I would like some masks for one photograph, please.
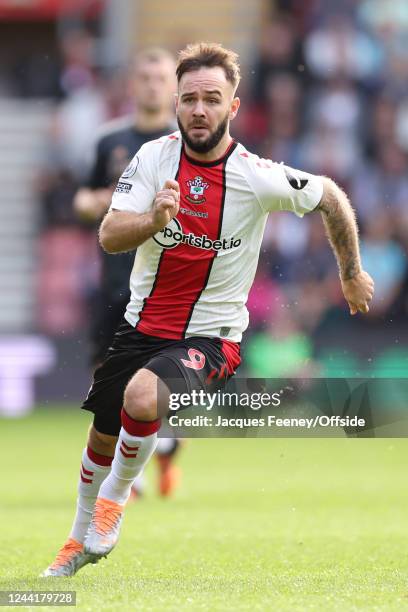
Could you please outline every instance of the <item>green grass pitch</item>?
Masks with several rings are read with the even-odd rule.
[[[87,566],[71,579],[38,579],[38,575],[49,563],[68,533],[73,516],[80,456],[90,416],[75,409],[40,410],[21,420],[0,420],[1,487],[0,492],[0,589],[76,590],[78,610],[291,610],[408,610],[408,500],[407,471],[408,445],[405,439],[290,439],[195,440],[189,443],[178,460],[183,470],[183,484],[173,499],[159,499],[155,492],[153,467],[148,470],[150,485],[144,499],[128,507],[119,544],[109,557],[94,566]]]

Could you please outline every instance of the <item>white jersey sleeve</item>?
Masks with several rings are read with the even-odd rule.
[[[117,184],[112,200],[110,210],[119,210],[140,213],[144,213],[150,210],[154,201],[158,190],[157,181],[154,170],[156,162],[158,147],[154,145],[153,141],[144,144],[139,150],[121,176]]]
[[[321,177],[297,170],[290,167],[267,160],[256,158],[253,162],[253,171],[251,175],[252,186],[263,211],[267,212],[280,210],[292,212],[301,217],[315,208],[321,200],[323,192],[323,182]]]

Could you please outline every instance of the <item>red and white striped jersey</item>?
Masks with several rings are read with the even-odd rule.
[[[300,216],[314,209],[322,197],[323,185],[320,178],[259,157],[250,153],[240,144],[233,142],[221,159],[210,162],[200,162],[188,156],[185,152],[180,134],[178,132],[143,145],[119,180],[110,209],[144,213],[151,210],[156,194],[168,179],[176,179],[180,186],[180,209],[176,217],[161,231],[138,247],[130,280],[131,297],[125,316],[129,323],[143,333],[169,339],[179,339],[196,335],[225,338],[238,343],[248,324],[247,297],[255,275],[267,213],[280,210],[291,211]]]

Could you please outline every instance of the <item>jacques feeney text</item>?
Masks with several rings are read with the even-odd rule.
[[[176,427],[224,427],[229,428],[234,427],[238,428],[255,427],[300,427],[309,429],[317,427],[365,427],[365,419],[357,416],[342,416],[336,415],[332,416],[322,415],[317,415],[310,418],[278,417],[269,414],[267,418],[257,418],[247,417],[229,418],[218,416],[216,418],[205,415],[199,415],[192,417],[184,417],[178,414],[174,414],[169,417],[169,425]]]

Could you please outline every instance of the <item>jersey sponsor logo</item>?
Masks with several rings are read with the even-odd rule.
[[[161,246],[166,249],[170,249],[175,248],[182,241],[177,239],[180,234],[182,237],[182,227],[180,223],[177,219],[173,218],[168,225],[159,232],[153,236],[153,240]]]
[[[120,177],[126,179],[132,177],[135,173],[137,169],[139,164],[139,159],[137,155],[129,164],[125,169]]]
[[[286,177],[290,185],[296,190],[300,190],[304,188],[307,184],[308,183],[308,179],[304,179],[299,176],[295,175],[292,170],[284,166],[284,169]]]
[[[128,183],[120,181],[119,181],[115,190],[115,192],[120,193],[128,193],[131,191],[132,187],[132,185]]]
[[[200,204],[205,203],[206,199],[204,195],[205,190],[209,188],[209,184],[203,181],[202,177],[197,176],[192,180],[186,181],[187,186],[190,187],[190,194],[185,197],[191,203],[196,204]]]
[[[152,237],[156,243],[166,249],[172,249],[176,247],[180,244],[186,244],[190,246],[208,251],[222,251],[237,248],[241,245],[242,239],[233,237],[216,240],[211,240],[206,234],[198,236],[192,233],[185,234],[180,223],[177,219],[173,218],[169,224],[159,232]]]

